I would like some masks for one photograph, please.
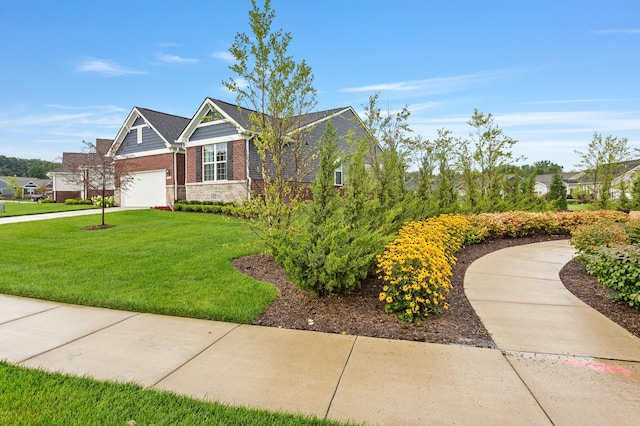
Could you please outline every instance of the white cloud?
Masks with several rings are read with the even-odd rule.
[[[87,59],[78,66],[76,70],[80,72],[92,72],[108,76],[121,76],[126,75],[147,74],[143,71],[142,71],[124,67],[110,60],[96,59]]]
[[[611,29],[607,30],[598,30],[593,32],[594,34],[599,35],[620,34],[627,34],[629,35],[640,34],[640,29]]]
[[[524,102],[521,104],[528,105],[533,105],[556,104],[560,104],[583,103],[592,103],[615,102],[627,102],[631,101],[634,102],[640,100],[640,99],[629,98],[627,99],[622,98],[618,99],[612,98],[596,98],[592,99],[579,99],[557,100],[548,100],[538,101]]]
[[[492,80],[497,78],[504,73],[499,72],[495,73],[484,73],[481,72],[456,76],[434,78],[401,82],[383,83],[357,87],[345,88],[341,89],[340,92],[352,93],[357,92],[396,91],[406,92],[409,91],[422,95],[430,95],[447,93],[459,91],[480,83]]]
[[[198,59],[190,58],[185,58],[177,55],[159,54],[158,57],[162,62],[174,64],[185,64],[196,63],[200,61]]]
[[[216,51],[211,54],[211,56],[217,59],[219,59],[226,62],[234,62],[235,60],[234,56],[229,52],[227,51]]]

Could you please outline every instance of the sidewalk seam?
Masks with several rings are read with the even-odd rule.
[[[334,400],[345,372],[353,352],[357,341],[359,336],[355,336],[355,338],[352,345],[344,365],[339,378],[337,382],[333,393],[331,396],[326,412],[325,411],[324,419],[327,419]]]
[[[134,311],[133,315],[127,316],[127,317],[110,324],[78,337],[51,348],[32,356],[26,358],[21,360],[16,363],[18,365],[37,357],[41,355],[45,354],[62,347],[85,338],[94,334],[112,327],[123,322],[140,315],[140,313],[135,313]]]
[[[506,362],[508,363],[512,370],[525,387],[536,403],[540,408],[547,418],[549,420],[550,424],[554,425],[555,423],[551,418],[549,414],[538,399],[531,389],[525,381],[520,375],[513,365],[507,357],[503,351],[501,353]]]
[[[18,318],[14,318],[7,321],[1,322],[0,321],[0,326],[24,319],[43,313],[45,313],[59,308],[63,306],[64,305],[57,305],[47,309],[29,314]]]
[[[157,386],[161,382],[170,376],[190,362],[196,358],[204,352],[209,349],[232,332],[242,326],[244,324],[236,324],[236,326],[232,328],[228,331],[201,350],[162,377],[154,383],[147,386],[147,388],[153,388]]]

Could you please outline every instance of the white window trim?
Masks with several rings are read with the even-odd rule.
[[[202,151],[202,182],[227,182],[229,173],[228,166],[228,152],[226,143],[216,143],[212,144],[204,145]],[[207,146],[211,146],[214,148],[213,153],[213,162],[205,162],[205,149]],[[219,146],[225,146],[225,161],[218,161],[217,158],[218,151],[217,148]],[[206,179],[205,166],[213,163],[213,179]],[[222,164],[225,163],[225,179],[218,179],[218,164]]]
[[[334,174],[334,186],[343,186],[344,184],[344,176],[343,167],[341,164],[339,167],[335,169]],[[340,174],[340,181],[338,184],[337,175],[339,172]]]

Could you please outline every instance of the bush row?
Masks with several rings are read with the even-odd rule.
[[[65,200],[65,204],[72,205],[90,205],[94,203],[89,199],[90,200],[85,200],[78,198],[74,198],[76,199],[67,199]]]
[[[597,278],[599,283],[608,287],[616,292],[616,299],[626,302],[632,307],[640,310],[640,220],[613,222],[609,220],[602,221],[584,225],[577,227],[572,234],[571,242],[579,252],[578,260],[585,265],[588,272]]]
[[[247,219],[256,217],[260,214],[256,203],[246,202],[239,204],[232,202],[208,202],[180,201],[175,203],[174,208],[175,211],[222,214],[230,215]]]
[[[543,212],[539,213],[518,211],[501,213],[485,213],[468,215],[467,218],[470,222],[471,228],[467,235],[466,242],[470,244],[480,242],[486,239],[540,235],[570,235],[573,230],[582,225],[591,224],[605,220],[613,222],[628,221],[628,215],[622,212],[603,210],[596,211],[558,212]]]

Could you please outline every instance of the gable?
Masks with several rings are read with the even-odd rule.
[[[218,102],[207,97],[194,116],[181,134],[179,140],[187,146],[194,146],[201,145],[202,141],[217,142],[224,142],[242,138],[241,134],[245,131],[240,124],[236,121],[228,111],[218,105]]]
[[[156,154],[173,150],[178,151],[182,150],[176,139],[189,121],[187,118],[155,111],[143,108],[134,107],[120,129],[109,150],[108,155],[124,156],[131,155],[135,156]]]
[[[130,155],[143,153],[149,151],[154,151],[166,149],[166,145],[162,138],[142,119],[140,117],[133,123],[142,123],[131,127],[131,128],[124,138],[117,152],[118,155]]]

